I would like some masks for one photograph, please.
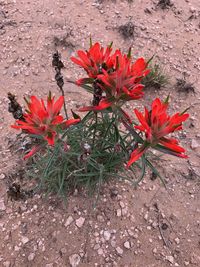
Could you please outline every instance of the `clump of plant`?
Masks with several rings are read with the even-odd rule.
[[[65,117],[59,113],[64,104],[63,81],[60,71],[63,67],[59,54],[54,54],[53,65],[56,71],[57,82],[61,91],[62,96],[55,98],[50,93],[46,100],[32,96],[26,100],[27,107],[21,119],[17,119],[12,127],[16,129],[22,129],[24,133],[39,141],[23,158],[33,158],[28,167],[31,175],[40,180],[40,185],[49,192],[53,191],[62,194],[70,193],[76,188],[85,187],[90,190],[98,192],[102,184],[110,179],[122,178],[130,180],[136,186],[143,178],[148,166],[155,175],[161,177],[148,156],[151,149],[182,158],[187,158],[185,151],[179,144],[178,140],[167,135],[182,129],[182,124],[190,116],[184,112],[168,115],[169,97],[164,100],[157,98],[152,102],[150,108],[145,108],[143,113],[136,108],[128,114],[124,109],[124,104],[128,101],[137,101],[142,99],[144,86],[143,81],[151,72],[148,61],[143,58],[139,58],[132,63],[131,49],[128,54],[124,54],[118,49],[113,52],[112,43],[104,49],[99,43],[92,44],[92,40],[88,51],[79,50],[76,57],[70,58],[74,63],[85,70],[87,76],[72,82],[86,90],[92,94],[91,104],[72,112],[71,119],[66,111]],[[133,120],[133,112],[137,120]]]
[[[159,0],[157,4],[157,6],[158,6],[162,9],[166,9],[173,6],[173,2],[172,4],[171,0]]]
[[[135,25],[130,21],[124,24],[119,26],[118,29],[119,33],[123,36],[124,39],[132,38],[132,40],[135,36]]]
[[[161,88],[166,86],[169,82],[169,80],[167,76],[165,74],[161,68],[159,64],[152,64],[150,63],[149,69],[150,67],[151,71],[143,80],[143,84],[145,85],[145,89],[150,88],[161,89]]]
[[[185,76],[183,79],[179,78],[175,79],[177,80],[176,82],[176,86],[179,92],[191,93],[195,93],[195,89],[193,84],[191,83],[186,81],[185,78]]]

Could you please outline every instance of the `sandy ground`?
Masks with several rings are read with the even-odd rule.
[[[57,267],[68,266],[93,267],[98,266],[137,267],[200,266],[200,209],[199,205],[200,195],[199,165],[200,161],[200,88],[199,74],[200,70],[200,0],[178,0],[166,9],[157,6],[158,1],[143,0],[127,1],[58,0],[52,1],[0,0],[0,74],[1,79],[0,96],[0,227],[0,267]],[[90,34],[94,41],[100,41],[105,45],[114,40],[114,47],[127,51],[132,45],[135,57],[142,56],[149,58],[154,54],[170,78],[170,84],[161,90],[147,89],[144,100],[128,104],[126,108],[141,107],[144,103],[148,103],[157,96],[164,98],[170,93],[171,97],[171,112],[183,110],[189,106],[191,117],[185,125],[185,130],[178,135],[182,145],[188,150],[189,160],[183,160],[166,156],[158,162],[160,171],[167,180],[167,190],[162,186],[158,180],[150,181],[151,173],[147,173],[145,179],[136,190],[126,182],[114,181],[103,188],[96,209],[92,209],[94,201],[80,192],[71,196],[66,204],[55,196],[46,198],[39,194],[25,200],[11,202],[7,197],[6,190],[12,181],[20,181],[22,187],[31,187],[34,182],[27,181],[20,170],[24,164],[22,160],[23,151],[14,152],[9,145],[16,141],[16,132],[9,127],[13,120],[7,109],[8,102],[6,95],[8,91],[16,94],[21,102],[26,95],[46,96],[49,90],[58,93],[51,64],[52,53],[58,48],[65,65],[64,73],[65,79],[81,77],[81,70],[70,62],[69,57],[75,54],[76,49],[87,48]],[[81,89],[65,82],[66,102],[68,109],[88,103],[88,94]],[[179,91],[176,86],[176,79],[185,77],[186,81],[194,85],[195,91]],[[134,25],[134,31],[123,34],[119,28],[129,22]]]

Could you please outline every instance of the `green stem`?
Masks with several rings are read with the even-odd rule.
[[[95,142],[96,135],[97,129],[98,117],[97,112],[94,112],[95,118],[95,122],[93,123],[95,123],[94,127],[93,138],[92,142],[92,146],[94,146]]]

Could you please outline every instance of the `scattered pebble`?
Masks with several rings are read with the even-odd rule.
[[[29,261],[33,261],[35,257],[35,253],[31,253],[30,255],[29,253],[28,260]]]
[[[198,148],[199,147],[199,143],[194,139],[192,139],[191,143],[191,147],[193,150]]]
[[[71,267],[77,267],[79,264],[81,260],[81,258],[78,254],[74,254],[69,257],[69,262]]]
[[[21,238],[22,243],[25,244],[29,242],[29,238],[24,236]]]
[[[106,241],[109,241],[111,236],[111,233],[108,231],[104,231],[104,234],[103,234]]]
[[[5,207],[4,200],[2,199],[0,199],[0,211],[5,211],[6,209],[6,205]]]
[[[76,220],[76,226],[79,228],[81,228],[83,225],[85,221],[85,218],[81,217],[80,218]]]
[[[168,261],[173,264],[174,262],[174,257],[170,255],[171,256],[167,256],[164,258]]]
[[[130,249],[131,247],[130,243],[131,242],[127,241],[124,243],[124,247],[127,249]]]
[[[68,227],[73,221],[74,220],[72,216],[69,216],[66,221],[64,225],[66,227]]]
[[[123,248],[122,250],[119,246],[118,248],[117,246],[116,251],[119,255],[122,255],[123,253]]]

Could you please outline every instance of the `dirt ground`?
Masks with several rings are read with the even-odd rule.
[[[57,0],[53,1],[43,0],[28,1],[12,0],[0,0],[0,81],[0,200],[0,267],[62,267],[66,266],[95,267],[139,267],[200,266],[200,133],[200,78],[200,0],[175,0],[164,9],[156,4],[160,1],[142,0],[100,0]],[[65,79],[81,77],[82,71],[70,61],[69,57],[75,54],[76,49],[88,48],[90,34],[94,41],[99,41],[105,45],[113,41],[115,47],[126,51],[132,45],[135,57],[144,56],[149,59],[153,54],[170,78],[170,85],[159,90],[148,89],[143,100],[132,102],[126,106],[130,110],[136,106],[140,108],[144,103],[149,104],[157,95],[164,99],[170,92],[171,100],[171,112],[180,111],[190,106],[191,117],[185,125],[185,130],[177,135],[188,152],[189,159],[187,160],[165,156],[158,162],[159,170],[168,182],[166,190],[157,179],[152,182],[150,171],[137,189],[133,188],[127,181],[114,181],[104,187],[95,209],[93,209],[94,200],[79,192],[70,197],[66,203],[54,196],[46,198],[40,193],[21,201],[9,201],[6,192],[10,183],[16,180],[25,188],[32,188],[34,181],[26,181],[21,170],[24,165],[22,150],[15,151],[10,146],[17,140],[16,133],[10,126],[13,122],[13,118],[7,111],[8,100],[6,96],[9,91],[17,95],[21,104],[25,95],[46,96],[49,90],[58,94],[51,62],[52,53],[58,48],[66,67],[63,72]],[[88,103],[88,96],[86,92],[66,82],[64,87],[67,97],[66,102],[68,109]],[[179,90],[176,85],[177,77],[193,84],[195,90]]]

